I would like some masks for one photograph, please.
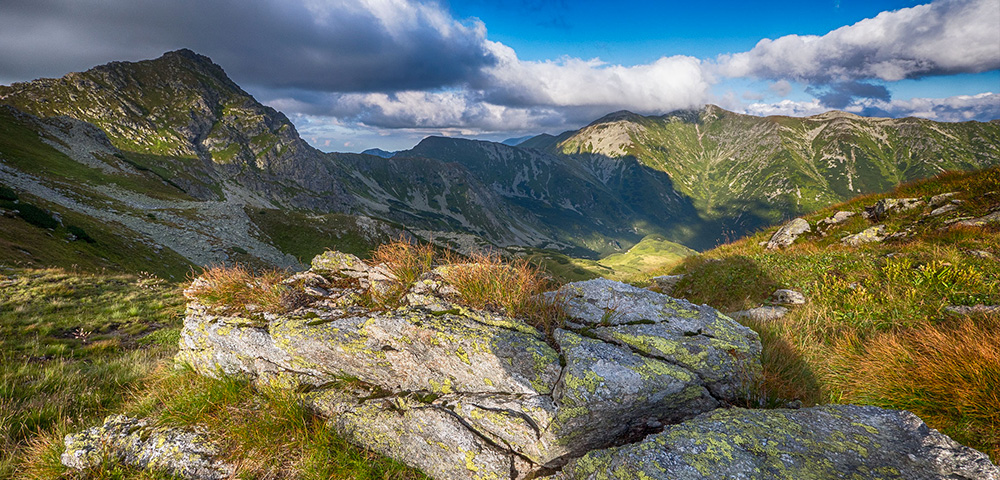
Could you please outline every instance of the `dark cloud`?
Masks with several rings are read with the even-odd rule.
[[[810,86],[806,88],[806,92],[816,97],[824,107],[843,109],[860,99],[869,99],[887,101],[891,100],[891,94],[885,86],[862,82],[838,82],[820,87]]]
[[[301,3],[276,0],[125,0],[112,2],[95,0],[4,0],[0,5],[0,71],[5,78],[28,78],[63,75],[67,69],[81,70],[106,61],[154,58],[165,51],[185,47],[211,57],[240,83],[328,91],[386,91],[435,88],[464,83],[495,62],[485,44],[485,27],[478,23],[459,23],[435,4],[423,4],[402,0],[387,2],[350,1]]]

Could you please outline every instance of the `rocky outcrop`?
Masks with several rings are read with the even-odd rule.
[[[830,405],[796,410],[749,410],[737,408],[712,412],[667,429],[636,444],[593,452],[573,461],[555,477],[562,480],[635,479],[689,480],[712,478],[794,479],[821,478],[992,480],[1000,480],[1000,472],[985,454],[959,444],[929,427],[912,413],[871,407],[840,405]]]
[[[549,336],[522,320],[461,306],[447,282],[447,267],[424,275],[405,294],[402,306],[394,310],[370,310],[358,281],[378,277],[380,270],[348,255],[331,252],[313,262],[314,269],[292,285],[312,289],[310,304],[285,315],[230,316],[193,300],[189,304],[177,359],[205,375],[229,374],[302,392],[303,399],[353,442],[413,465],[438,479],[512,478],[550,471],[590,451],[641,439],[644,435],[719,407],[740,402],[760,371],[760,343],[755,333],[713,310],[642,289],[602,279],[569,284],[550,297],[564,303],[569,320]]]
[[[196,480],[219,480],[230,477],[234,471],[232,467],[217,458],[221,452],[202,432],[178,428],[151,426],[147,420],[131,418],[123,415],[113,415],[106,418],[103,424],[75,434],[68,434],[64,440],[66,448],[60,459],[68,467],[81,470],[98,466],[106,459],[113,459],[140,469],[160,470],[182,478]]]
[[[796,218],[779,228],[767,243],[766,248],[771,250],[786,247],[790,245],[802,234],[811,231],[811,227],[807,220],[800,218]]]

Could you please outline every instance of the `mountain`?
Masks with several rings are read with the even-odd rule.
[[[528,136],[516,137],[506,139],[500,142],[505,145],[512,146],[516,146],[523,142],[527,140],[535,137],[533,134]]]
[[[903,182],[930,177],[943,171],[979,169],[1000,163],[1000,130],[996,122],[943,123],[914,118],[893,119],[864,117],[836,111],[805,118],[776,116],[762,117],[738,114],[710,105],[698,111],[680,111],[661,116],[643,116],[625,111],[612,113],[579,130],[566,132],[558,136],[540,135],[519,145],[573,158],[599,155],[611,158],[635,158],[643,165],[668,174],[677,190],[690,198],[705,221],[720,221],[723,232],[732,231],[737,237],[766,225],[863,194],[886,191]]]
[[[376,156],[383,158],[391,158],[397,152],[391,152],[377,148],[372,148],[363,151],[360,153],[364,154]]]
[[[744,116],[713,107],[652,118],[619,111],[576,131],[537,136],[513,146],[490,142],[432,137],[390,158],[367,154],[324,153],[306,144],[283,114],[254,100],[207,57],[182,49],[150,61],[112,63],[62,77],[0,87],[0,183],[19,197],[20,207],[9,206],[0,259],[46,262],[42,251],[59,253],[66,263],[119,268],[138,258],[162,258],[166,271],[233,260],[296,268],[327,246],[362,254],[388,238],[409,235],[462,251],[489,246],[551,249],[591,259],[625,251],[649,236],[699,249],[859,193],[883,191],[905,180],[932,175],[946,169],[971,169],[999,163],[1000,123],[945,124],[915,119],[868,119],[838,112],[803,119]],[[66,220],[43,236],[23,224],[30,205]],[[64,248],[70,225],[84,229],[97,243]]]

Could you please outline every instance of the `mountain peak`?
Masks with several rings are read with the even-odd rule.
[[[588,126],[592,126],[607,123],[611,123],[625,121],[636,123],[645,118],[645,117],[627,110],[620,110],[606,115],[590,123]]]

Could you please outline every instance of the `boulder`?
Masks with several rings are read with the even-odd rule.
[[[978,304],[974,305],[949,305],[944,308],[945,311],[958,315],[985,314],[996,313],[1000,313],[1000,305],[993,305]]]
[[[806,297],[800,292],[788,289],[779,289],[772,293],[770,299],[772,303],[787,305],[798,305],[805,304],[807,301]]]
[[[222,315],[193,299],[189,304],[176,360],[205,375],[234,374],[259,384],[294,389],[311,408],[329,418],[329,424],[353,442],[419,468],[437,479],[519,478],[555,469],[591,450],[638,440],[644,435],[718,407],[742,401],[760,371],[760,343],[756,334],[707,306],[698,306],[644,289],[602,279],[566,285],[549,297],[564,303],[570,320],[548,336],[523,320],[461,306],[443,268],[424,275],[404,295],[404,305],[394,310],[371,310],[353,285],[331,281],[309,287],[327,290],[327,298],[308,297],[310,303],[286,315],[265,314],[258,320]],[[337,276],[344,270],[337,259],[312,270],[310,274]],[[347,261],[356,278],[369,278],[372,267]]]
[[[789,246],[803,233],[811,231],[811,227],[808,221],[801,218],[797,218],[788,222],[780,228],[771,238],[765,247],[768,249],[777,249]]]
[[[609,479],[691,480],[713,478],[750,478],[762,480],[828,479],[845,478],[931,480],[1000,480],[1000,471],[985,454],[959,444],[929,427],[912,413],[866,406],[828,405],[794,410],[774,410],[720,409],[666,429],[635,444],[592,452],[569,463],[555,478],[560,480]]]
[[[859,246],[866,243],[873,243],[882,242],[888,236],[884,225],[876,225],[856,234],[846,236],[840,241],[844,244],[851,246]]]
[[[81,470],[98,466],[105,458],[113,458],[125,464],[142,469],[160,470],[185,479],[204,480],[219,480],[230,477],[234,471],[232,466],[217,459],[220,452],[203,432],[187,429],[151,426],[148,420],[131,418],[123,415],[107,416],[103,424],[75,434],[66,435],[64,442],[66,449],[61,458],[61,462],[68,467]]]

